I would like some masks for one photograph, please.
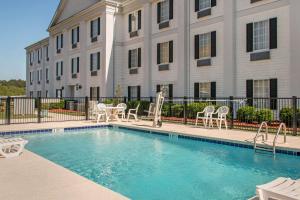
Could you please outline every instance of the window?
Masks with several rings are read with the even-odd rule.
[[[56,89],[56,98],[62,98],[62,89]]]
[[[30,52],[29,56],[30,64],[31,65],[33,65],[34,59],[34,52]]]
[[[200,97],[209,98],[211,97],[211,84],[210,82],[207,82],[203,83],[199,83],[199,93]]]
[[[199,0],[199,11],[205,10],[209,8],[211,8],[211,0]]]
[[[30,98],[34,97],[33,96],[33,91],[30,91],[29,94]]]
[[[171,84],[160,84],[162,85],[157,85],[157,92],[162,92],[164,97],[171,98],[173,97],[173,85]]]
[[[37,70],[37,79],[39,85],[42,79],[42,70]]]
[[[138,96],[138,86],[131,86],[130,89],[130,97],[133,98],[137,98]]]
[[[138,11],[137,11],[133,13],[129,14],[129,33],[136,32],[136,31],[141,29],[141,10],[140,10]]]
[[[265,50],[269,49],[269,20],[264,20],[266,21],[255,22],[253,25],[253,49],[254,51]]]
[[[46,90],[45,92],[45,96],[47,99],[48,95],[48,90]]]
[[[169,42],[164,42],[166,43],[161,43],[160,46],[160,60],[161,58],[160,62],[161,64],[168,63],[169,63]]]
[[[56,65],[56,77],[60,77],[63,76],[63,61],[59,61],[61,62],[57,62]]]
[[[90,87],[90,98],[93,99],[97,99],[95,98],[99,99],[100,95],[100,87]]]
[[[60,51],[63,47],[63,34],[59,34],[61,35],[57,35],[56,38],[56,45],[57,53],[60,53]]]
[[[254,80],[253,83],[253,97],[256,98],[266,98],[270,97],[270,84],[269,80]]]
[[[72,75],[75,74],[79,73],[80,58],[78,57],[74,58],[72,58],[71,61],[71,71]]]
[[[40,63],[42,58],[42,49],[41,48],[37,50],[38,59],[38,63]]]
[[[49,46],[47,46],[45,47],[46,51],[46,60],[49,61]]]
[[[42,92],[41,91],[37,91],[37,97],[41,97]]]
[[[211,57],[211,33],[207,33],[205,34],[201,34],[199,37],[199,55],[200,59],[202,58],[206,58]]]
[[[45,72],[46,74],[45,73],[46,79],[47,84],[49,81],[49,69],[47,67]]]
[[[77,27],[72,29],[72,33],[71,37],[72,39],[71,44],[72,42],[72,48],[76,48],[77,47],[76,44],[79,43],[79,39],[80,35],[79,30],[80,32],[79,26]]]
[[[30,79],[30,85],[32,85],[34,80],[33,77],[33,72],[31,72],[29,73]]]
[[[162,22],[169,21],[169,12],[170,14],[169,9],[169,0],[165,0],[161,2],[161,12],[160,21]]]
[[[100,35],[100,18],[98,18],[96,19],[91,21],[91,25],[90,23],[91,28],[90,32],[92,40],[93,39],[96,39],[91,41],[93,42],[94,41],[97,41],[97,36]]]
[[[94,72],[95,71],[99,70],[100,68],[100,52],[96,52],[98,53],[94,53],[90,54],[90,71]]]

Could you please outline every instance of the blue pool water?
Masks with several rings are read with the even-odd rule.
[[[101,128],[103,129],[74,131],[57,135],[51,134],[25,136],[29,140],[28,149],[95,182],[105,186],[130,198],[140,200],[188,200],[198,199],[209,200],[218,199],[222,200],[247,199],[255,194],[255,186],[270,181],[279,176],[295,178],[300,178],[300,158],[282,154],[278,154],[275,160],[271,154],[254,154],[254,150],[242,148],[185,139],[171,139],[167,136],[156,135],[130,130],[111,128]]]

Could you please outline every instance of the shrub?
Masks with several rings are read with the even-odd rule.
[[[175,104],[171,107],[172,111],[173,116],[172,114],[172,116],[177,117],[183,117],[184,106],[180,104]]]
[[[293,117],[293,113],[294,113],[292,108],[282,108],[280,111],[280,115],[279,113],[280,119],[281,121],[289,125],[293,124],[292,123]],[[298,108],[297,113],[297,114],[295,115],[300,116],[300,108],[299,110]]]
[[[256,115],[256,120],[260,123],[264,121],[265,121],[269,122],[273,120],[273,114],[271,110],[269,109],[263,109],[256,111],[255,117]]]
[[[49,107],[50,111],[52,109],[64,109],[65,105],[65,101],[64,100],[60,100],[60,102],[56,103],[51,103],[50,102]]]
[[[129,101],[127,104],[127,113],[129,109],[135,109],[138,105],[139,103],[140,105],[138,112],[139,115],[143,115],[146,109],[147,112],[149,110],[150,102],[146,101]]]
[[[164,103],[162,109],[162,116],[167,116],[165,117],[171,116],[171,114],[172,106],[175,104],[171,103]]]
[[[256,112],[254,107],[250,106],[246,106],[241,108],[237,111],[237,117],[240,121],[245,122],[254,121],[256,116]]]
[[[202,112],[207,105],[208,107],[208,103],[203,103],[203,102],[201,103],[194,103],[188,104],[187,108],[188,110],[188,118],[195,119],[198,112]]]

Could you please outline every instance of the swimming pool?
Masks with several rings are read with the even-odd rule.
[[[150,134],[144,132],[108,127],[98,129],[71,131],[59,134],[33,135],[24,136],[30,141],[26,148],[36,153],[91,180],[133,199],[170,199],[174,200],[189,199],[220,199],[224,200],[241,199],[247,199],[255,194],[255,186],[269,181],[279,176],[295,178],[300,178],[300,157],[278,154],[275,160],[271,154],[254,153],[251,149],[242,148],[179,138],[172,138],[167,136]]]

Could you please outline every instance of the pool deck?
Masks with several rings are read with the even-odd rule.
[[[70,171],[29,151],[25,150],[23,154],[19,157],[11,159],[6,159],[0,158],[0,199],[11,200],[16,200],[20,199],[27,200],[48,200],[53,199],[58,200],[62,199],[67,200],[79,200],[83,199],[88,200],[100,199],[117,200],[127,198]],[[235,130],[224,130],[220,131],[216,129],[206,129],[198,127],[185,125],[165,123],[161,128],[152,128],[152,123],[148,121],[130,122],[122,122],[111,122],[110,124],[115,126],[168,133],[199,137],[232,142],[236,142],[246,144],[251,144],[256,133],[252,132],[239,131]],[[60,122],[24,124],[17,124],[6,126],[0,126],[0,132],[47,129],[73,127],[80,127],[97,125],[91,121],[77,121],[75,122]],[[300,137],[287,136],[287,143],[283,143],[283,137],[279,136],[279,148],[290,149],[296,151],[300,151]],[[270,134],[270,140],[275,136]]]

